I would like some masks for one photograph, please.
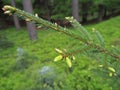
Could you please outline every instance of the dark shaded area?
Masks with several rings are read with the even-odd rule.
[[[120,15],[120,12],[116,13],[115,13],[111,15],[105,16],[103,17],[102,21],[108,20],[109,19]],[[81,22],[83,25],[93,24],[101,22],[97,20],[99,19],[98,18],[94,18],[96,19],[93,19],[83,23]]]
[[[64,19],[65,20],[51,20],[52,23],[56,23],[61,26],[64,27],[70,27],[71,25],[71,23],[69,21]]]
[[[104,20],[106,20],[115,16],[116,16],[120,15],[120,10],[119,12],[120,5],[119,7],[120,1],[114,0],[115,1],[109,0],[103,1],[97,1],[97,4],[95,1],[91,0],[85,0],[87,1],[82,0],[78,2],[79,6],[79,20],[81,24],[91,24],[100,22]],[[72,25],[68,21],[63,18],[67,16],[72,16],[72,12],[71,7],[72,9],[72,4],[71,0],[66,1],[62,0],[34,0],[32,3],[35,14],[36,12],[40,18],[41,17],[46,20],[53,22],[51,23],[56,23],[61,26],[65,27],[69,27]],[[3,29],[14,25],[13,18],[7,15],[2,14],[4,13],[2,9],[0,9],[0,29]],[[0,8],[1,8],[5,5],[10,3],[10,1],[8,1],[0,0]],[[16,1],[16,7],[22,9],[22,3],[20,1]],[[20,25],[25,26],[25,21],[21,19],[19,19],[20,23]]]

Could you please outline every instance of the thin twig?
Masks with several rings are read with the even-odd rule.
[[[39,24],[43,24],[42,25],[50,28],[56,31],[61,32],[75,39],[82,41],[82,42],[90,47],[92,47],[96,48],[101,52],[111,56],[112,57],[116,58],[119,62],[120,60],[120,56],[111,52],[108,50],[107,50],[100,46],[93,43],[89,42],[81,37],[80,36],[76,36],[76,35],[69,32],[68,33],[69,30],[68,29],[64,29],[64,28],[58,25],[50,23],[50,22],[43,20],[43,19],[30,14],[31,13],[28,13],[14,7],[9,6],[13,9],[12,11],[12,13],[14,9],[14,13],[18,15],[19,17],[21,15],[22,16],[26,18],[26,19],[30,19],[30,20],[35,22]],[[81,52],[81,50],[77,50],[79,51],[75,51],[77,52]],[[8,8],[9,10],[11,9],[9,8]]]

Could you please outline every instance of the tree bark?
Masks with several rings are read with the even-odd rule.
[[[26,22],[28,31],[29,32],[29,36],[31,40],[37,40],[37,34],[35,26],[35,24],[31,22]],[[31,0],[23,0],[23,4],[24,10],[30,13],[33,13],[33,9],[32,5]]]
[[[78,0],[72,0],[72,14],[74,18],[78,21],[79,21],[79,17],[78,4]]]
[[[20,24],[17,16],[15,15],[13,15],[14,24],[17,30],[20,30]],[[11,0],[11,5],[15,7],[15,0]]]

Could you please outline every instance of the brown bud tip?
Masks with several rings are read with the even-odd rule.
[[[5,11],[7,10],[3,7],[2,10]]]

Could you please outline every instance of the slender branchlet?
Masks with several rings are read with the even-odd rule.
[[[72,24],[72,22],[77,25],[79,24],[80,26],[81,32],[82,33],[86,36],[83,37],[79,35],[79,36],[74,33],[71,33],[69,29],[64,28],[56,24],[56,23],[54,24],[43,19],[35,15],[33,15],[29,13],[16,8],[11,6],[6,5],[6,6],[3,7],[4,12],[5,11],[4,13],[6,14],[10,14],[10,15],[14,13],[15,14],[23,18],[28,21],[28,20],[36,23],[40,25],[42,25],[46,27],[50,28],[56,31],[61,32],[64,34],[65,34],[73,38],[83,42],[83,43],[89,47],[89,48],[86,49],[93,48],[95,48],[99,50],[101,52],[111,56],[111,57],[116,58],[116,60],[120,61],[120,55],[114,54],[116,53],[111,52],[100,45],[93,42],[91,36],[90,38],[90,34],[86,31],[84,27],[80,25],[75,19],[71,18],[67,18]],[[70,53],[66,54],[68,56],[74,53],[76,54],[77,53],[81,52],[81,50],[76,50],[78,51],[74,51]],[[83,38],[86,37],[88,38]]]

